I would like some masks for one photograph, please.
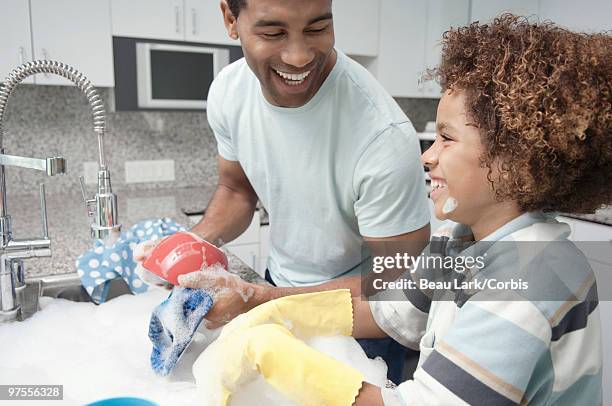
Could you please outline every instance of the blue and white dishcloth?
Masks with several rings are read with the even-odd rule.
[[[84,287],[94,303],[101,304],[106,300],[110,281],[117,278],[122,278],[133,293],[138,294],[147,291],[148,285],[139,278],[134,271],[137,265],[133,258],[133,250],[139,243],[149,240],[157,240],[180,231],[185,231],[186,229],[169,218],[143,220],[133,226],[126,232],[122,232],[120,236],[111,247],[106,247],[102,240],[95,240],[93,248],[78,257],[76,262],[77,272]]]
[[[203,290],[186,288],[175,286],[167,299],[155,308],[152,314],[149,327],[149,338],[153,344],[153,348],[150,358],[151,365],[154,371],[161,375],[168,375],[174,367],[189,344],[202,320],[213,305],[213,301],[210,295]]]

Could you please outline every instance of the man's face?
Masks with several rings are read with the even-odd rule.
[[[239,36],[246,61],[261,83],[263,94],[270,103],[283,107],[298,107],[304,105],[315,95],[334,66],[336,59],[334,48],[334,37],[331,0],[247,0],[246,7],[242,8],[236,21],[227,27]]]

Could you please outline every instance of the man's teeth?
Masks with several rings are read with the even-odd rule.
[[[437,189],[443,189],[447,188],[447,185],[445,181],[436,179],[432,179],[431,182],[431,186],[432,190]]]
[[[286,83],[296,85],[301,84],[311,72],[312,71],[308,71],[298,74],[292,74],[283,72],[276,70],[275,70],[278,75],[285,79]]]

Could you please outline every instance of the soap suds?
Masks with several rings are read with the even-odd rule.
[[[0,325],[0,342],[5,344],[0,348],[0,381],[4,384],[64,384],[64,404],[79,405],[110,397],[129,396],[146,398],[161,405],[182,405],[203,404],[197,397],[195,381],[191,372],[191,366],[210,341],[216,337],[221,329],[211,332],[200,327],[194,339],[171,374],[164,378],[155,374],[150,367],[149,360],[152,347],[147,335],[151,311],[168,296],[168,291],[152,290],[136,296],[124,295],[99,306],[88,303],[78,303],[60,299],[41,298],[42,310],[24,322]],[[313,347],[360,370],[372,384],[383,385],[387,367],[382,360],[368,360],[355,340],[345,337],[331,337],[309,340]],[[244,387],[235,397],[234,406],[250,406],[258,404],[288,406],[287,402],[259,377]]]

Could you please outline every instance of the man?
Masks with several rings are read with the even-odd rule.
[[[266,278],[276,287],[252,286],[254,294],[247,302],[237,291],[246,287],[246,282],[236,282],[226,294],[217,296],[207,320],[218,325],[266,301],[287,295],[348,287],[354,296],[360,295],[359,268],[369,257],[368,244],[389,240],[414,241],[416,256],[429,240],[429,214],[418,141],[412,124],[394,101],[365,69],[335,49],[331,0],[223,0],[220,5],[230,38],[240,39],[245,57],[224,69],[212,84],[208,99],[208,120],[218,142],[219,184],[202,221],[192,230],[210,242],[228,242],[240,235],[250,224],[258,197],[270,213],[271,245]],[[203,273],[200,283],[181,285],[196,287],[227,284],[226,280],[213,273]],[[404,360],[400,360],[393,380],[397,380]]]

